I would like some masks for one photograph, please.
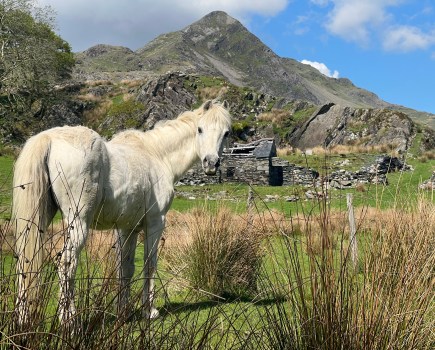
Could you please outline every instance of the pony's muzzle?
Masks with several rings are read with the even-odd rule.
[[[207,156],[203,159],[202,163],[203,169],[206,175],[215,175],[220,165],[220,158],[217,156]]]

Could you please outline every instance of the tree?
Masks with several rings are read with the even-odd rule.
[[[50,8],[40,8],[36,6],[34,0],[0,0],[0,102],[14,110],[19,110],[36,100],[45,97],[53,84],[69,77],[74,63],[74,58],[68,43],[54,33]]]

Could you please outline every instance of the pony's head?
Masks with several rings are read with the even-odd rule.
[[[199,109],[200,116],[198,120],[197,129],[197,151],[205,174],[210,175],[215,175],[220,163],[220,158],[223,150],[224,142],[227,138],[231,129],[231,117],[228,111],[228,104],[225,100],[222,104],[211,100],[207,100]]]

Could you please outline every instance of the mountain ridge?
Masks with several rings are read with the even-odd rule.
[[[285,98],[303,100],[319,105],[331,102],[345,106],[360,108],[382,108],[395,109],[405,112],[415,119],[435,127],[435,116],[424,112],[419,112],[403,106],[391,104],[379,98],[376,94],[356,86],[347,78],[331,78],[324,75],[314,68],[290,58],[280,57],[251,33],[237,20],[222,11],[214,11],[181,30],[160,35],[136,51],[121,46],[98,45],[76,54],[77,62],[75,77],[79,79],[97,77],[103,74],[110,77],[141,77],[164,73],[168,71],[181,71],[191,74],[221,76],[237,86],[249,86],[262,92]]]

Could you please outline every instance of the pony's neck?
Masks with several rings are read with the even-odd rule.
[[[194,131],[192,134],[182,140],[174,147],[167,151],[164,157],[164,162],[167,164],[171,171],[173,176],[173,183],[175,183],[181,179],[186,173],[199,159],[197,153],[196,138],[196,134]]]

